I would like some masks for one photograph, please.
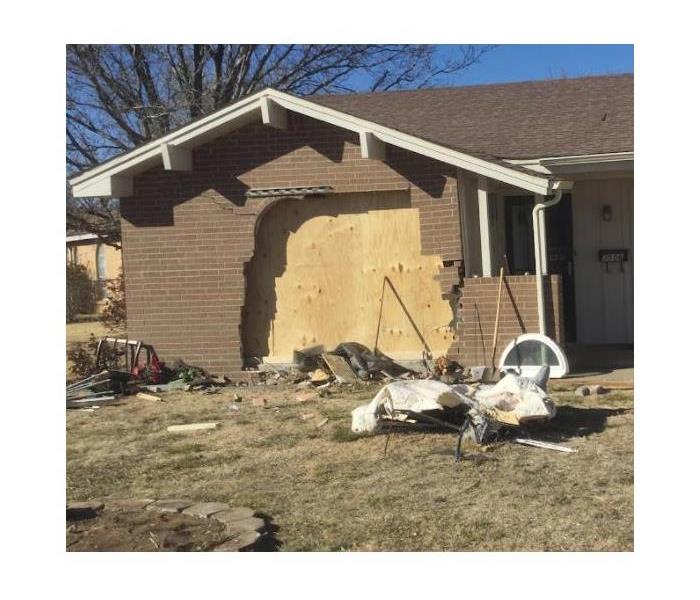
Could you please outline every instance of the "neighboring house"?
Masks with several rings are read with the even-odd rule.
[[[101,242],[97,234],[83,233],[77,233],[66,236],[66,257],[68,263],[84,265],[93,283],[97,300],[94,312],[98,313],[103,308],[106,297],[106,284],[110,281],[117,278],[122,267],[121,250],[111,245]]]
[[[338,342],[357,341],[399,359],[419,359],[424,351],[447,356],[466,366],[488,363],[496,310],[499,267],[508,269],[500,319],[499,351],[519,333],[543,331],[560,342],[583,344],[632,344],[633,338],[633,75],[623,75],[478,86],[299,98],[268,88],[72,178],[73,195],[120,197],[129,336],[151,342],[166,359],[180,358],[211,370],[234,376],[257,358],[274,363],[290,362],[294,350],[319,344],[332,349]],[[559,202],[533,218],[533,207],[547,196]],[[543,225],[535,243],[533,223]]]

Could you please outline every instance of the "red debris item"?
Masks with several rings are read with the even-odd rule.
[[[153,347],[138,340],[121,339],[110,337],[104,337],[99,340],[96,352],[96,367],[110,368],[110,370],[122,372],[140,380],[155,384],[162,382],[164,378],[165,364],[161,363]],[[118,365],[106,364],[115,362],[115,357],[117,362],[123,362],[123,369],[119,369]]]
[[[147,360],[145,364],[141,365],[137,365],[132,368],[131,373],[135,378],[147,381],[152,384],[157,384],[162,382],[163,378],[163,363],[160,362],[155,351],[151,349],[149,352],[147,348]]]

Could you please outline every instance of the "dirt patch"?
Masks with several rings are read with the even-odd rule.
[[[66,530],[67,551],[131,551],[142,552],[165,551],[206,551],[226,541],[231,536],[226,534],[224,524],[212,519],[203,519],[177,513],[165,513],[140,509],[134,510],[102,511],[91,517],[67,521]]]

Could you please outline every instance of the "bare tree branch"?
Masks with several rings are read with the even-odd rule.
[[[266,87],[272,87],[302,96],[355,91],[374,91],[424,87],[445,82],[448,76],[468,68],[490,50],[489,46],[460,46],[447,55],[440,47],[431,45],[310,45],[202,44],[146,45],[67,45],[67,121],[66,138],[68,175],[93,166],[120,152],[158,137],[192,120]],[[114,200],[94,199],[75,199],[68,196],[67,222],[70,228],[96,233],[109,242],[119,230],[118,208]]]

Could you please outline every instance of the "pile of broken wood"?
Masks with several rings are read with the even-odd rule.
[[[413,369],[400,365],[387,356],[355,342],[347,342],[339,345],[332,351],[327,352],[321,347],[295,352],[293,365],[275,366],[261,363],[255,372],[257,385],[295,384],[299,387],[310,387],[322,391],[333,385],[356,385],[371,381],[388,381],[422,379],[439,379],[450,384],[461,380],[463,374],[453,369],[451,364],[443,357],[434,361],[426,357],[421,369]],[[67,408],[92,408],[116,403],[124,394],[135,394],[145,400],[161,400],[155,393],[179,390],[197,392],[201,394],[215,394],[228,385],[247,385],[242,381],[234,384],[228,378],[212,375],[201,368],[189,365],[178,359],[169,369],[163,369],[163,377],[172,379],[166,383],[148,384],[125,371],[107,370],[66,386]]]
[[[108,405],[116,403],[126,390],[126,385],[130,376],[125,372],[110,370],[103,370],[101,372],[66,386],[66,408],[79,408]]]
[[[329,353],[321,353],[312,358],[307,357],[305,364],[300,367],[296,365],[287,367],[281,367],[262,364],[259,369],[262,381],[267,385],[288,384],[296,384],[302,387],[316,387],[323,388],[335,383],[340,384],[354,384],[361,381],[345,359],[341,356]]]
[[[413,361],[409,367],[398,363],[377,350],[372,351],[361,344],[353,342],[346,342],[327,352],[321,347],[311,348],[294,352],[294,365],[271,365],[260,362],[255,373],[260,375],[260,383],[267,385],[288,384],[295,384],[301,387],[325,388],[332,385],[355,384],[371,381],[387,382],[401,380],[438,379],[445,383],[451,384],[471,381],[469,370],[463,370],[455,363],[442,356],[434,360],[429,356],[425,356],[421,362]]]
[[[164,369],[164,376],[176,377],[168,383],[148,384],[143,379],[126,371],[107,369],[66,386],[66,408],[93,408],[118,403],[122,397],[128,394],[135,394],[138,399],[160,401],[160,397],[149,392],[182,390],[187,391],[197,391],[204,394],[218,393],[221,387],[232,383],[227,377],[216,377],[199,368],[188,365],[181,361],[177,361],[172,369]]]

